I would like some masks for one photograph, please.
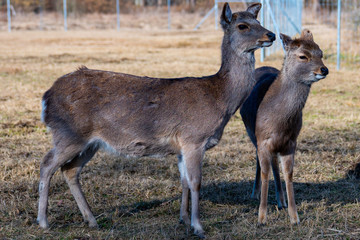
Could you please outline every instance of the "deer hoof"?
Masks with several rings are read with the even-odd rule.
[[[260,228],[266,225],[265,221],[264,223],[259,223],[259,222],[256,224],[257,228]]]
[[[260,200],[260,192],[254,192],[252,193],[250,198],[254,200]]]
[[[90,228],[98,228],[99,227],[96,221],[96,220],[92,221],[88,221],[90,222],[88,224]]]
[[[201,230],[195,230],[194,233],[196,235],[201,239],[205,239],[206,238],[205,233],[205,231]]]
[[[179,222],[182,224],[189,225],[191,225],[191,222],[189,216],[184,216],[180,217],[180,218]]]
[[[292,225],[299,225],[300,223],[299,217],[297,215],[294,219],[290,219],[292,220],[290,221]]]
[[[285,203],[278,203],[278,208],[279,210],[286,209],[287,208],[287,204]]]
[[[40,228],[44,229],[48,229],[49,228],[49,224],[46,220],[42,221],[41,220],[37,220],[38,224],[39,224]]]

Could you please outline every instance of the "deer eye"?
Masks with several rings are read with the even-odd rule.
[[[307,60],[308,58],[304,55],[302,55],[298,57],[302,60]]]
[[[239,26],[238,24],[238,28],[241,30],[244,30],[250,28],[245,24],[241,24]]]

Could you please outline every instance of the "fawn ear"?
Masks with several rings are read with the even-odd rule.
[[[220,23],[221,23],[223,29],[225,30],[230,23],[231,23],[232,17],[232,12],[228,3],[226,2],[223,7],[223,10],[222,11]]]
[[[285,50],[288,51],[290,47],[290,45],[293,40],[287,35],[280,33],[280,37],[283,43]]]
[[[258,14],[258,13],[260,10],[262,6],[262,4],[260,3],[256,3],[251,5],[247,8],[247,10],[245,11],[252,13],[255,17],[256,19]]]
[[[305,40],[309,40],[313,41],[313,36],[310,30],[306,29],[304,29],[301,33],[300,39],[301,38]]]

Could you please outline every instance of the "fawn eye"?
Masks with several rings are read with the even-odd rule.
[[[238,28],[241,30],[244,30],[250,28],[245,24],[241,24],[239,26],[238,24]]]
[[[307,60],[308,58],[304,55],[302,55],[298,57],[302,60]]]

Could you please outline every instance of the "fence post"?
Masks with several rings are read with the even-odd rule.
[[[219,29],[218,28],[218,4],[217,0],[215,0],[214,8],[215,14],[215,30]]]
[[[213,7],[201,20],[196,26],[193,30],[197,30],[203,23],[210,15],[214,11],[215,7]]]
[[[264,8],[265,8],[264,4],[264,0],[261,0],[262,7],[260,11],[260,21],[262,26],[266,26],[264,24],[265,21],[264,20]],[[263,48],[261,48],[260,62],[263,62],[264,61],[265,53],[265,49]]]
[[[64,20],[64,30],[67,31],[67,0],[63,0],[63,6]]]
[[[171,8],[171,0],[169,0],[167,1],[168,9],[168,30],[172,29],[171,28],[171,16],[170,12]]]
[[[340,55],[341,51],[340,47],[341,41],[341,0],[338,0],[338,4],[337,19],[337,64],[336,69],[339,70],[340,68]]]
[[[11,14],[10,10],[11,6],[10,4],[10,0],[7,0],[7,11],[8,25],[8,32],[11,32]]]
[[[43,30],[43,24],[44,26],[43,19],[43,7],[44,3],[43,5],[43,0],[40,0],[39,3],[39,7],[40,21],[39,26],[40,30]]]
[[[267,6],[267,10],[271,18],[276,31],[276,33],[278,37],[280,36],[280,32],[279,27],[276,21],[274,14],[270,5],[269,0],[265,0]],[[285,51],[282,41],[281,42],[281,43],[283,47],[283,51],[285,52]]]
[[[117,31],[121,30],[120,29],[120,9],[119,0],[116,0],[116,5],[117,19]]]

